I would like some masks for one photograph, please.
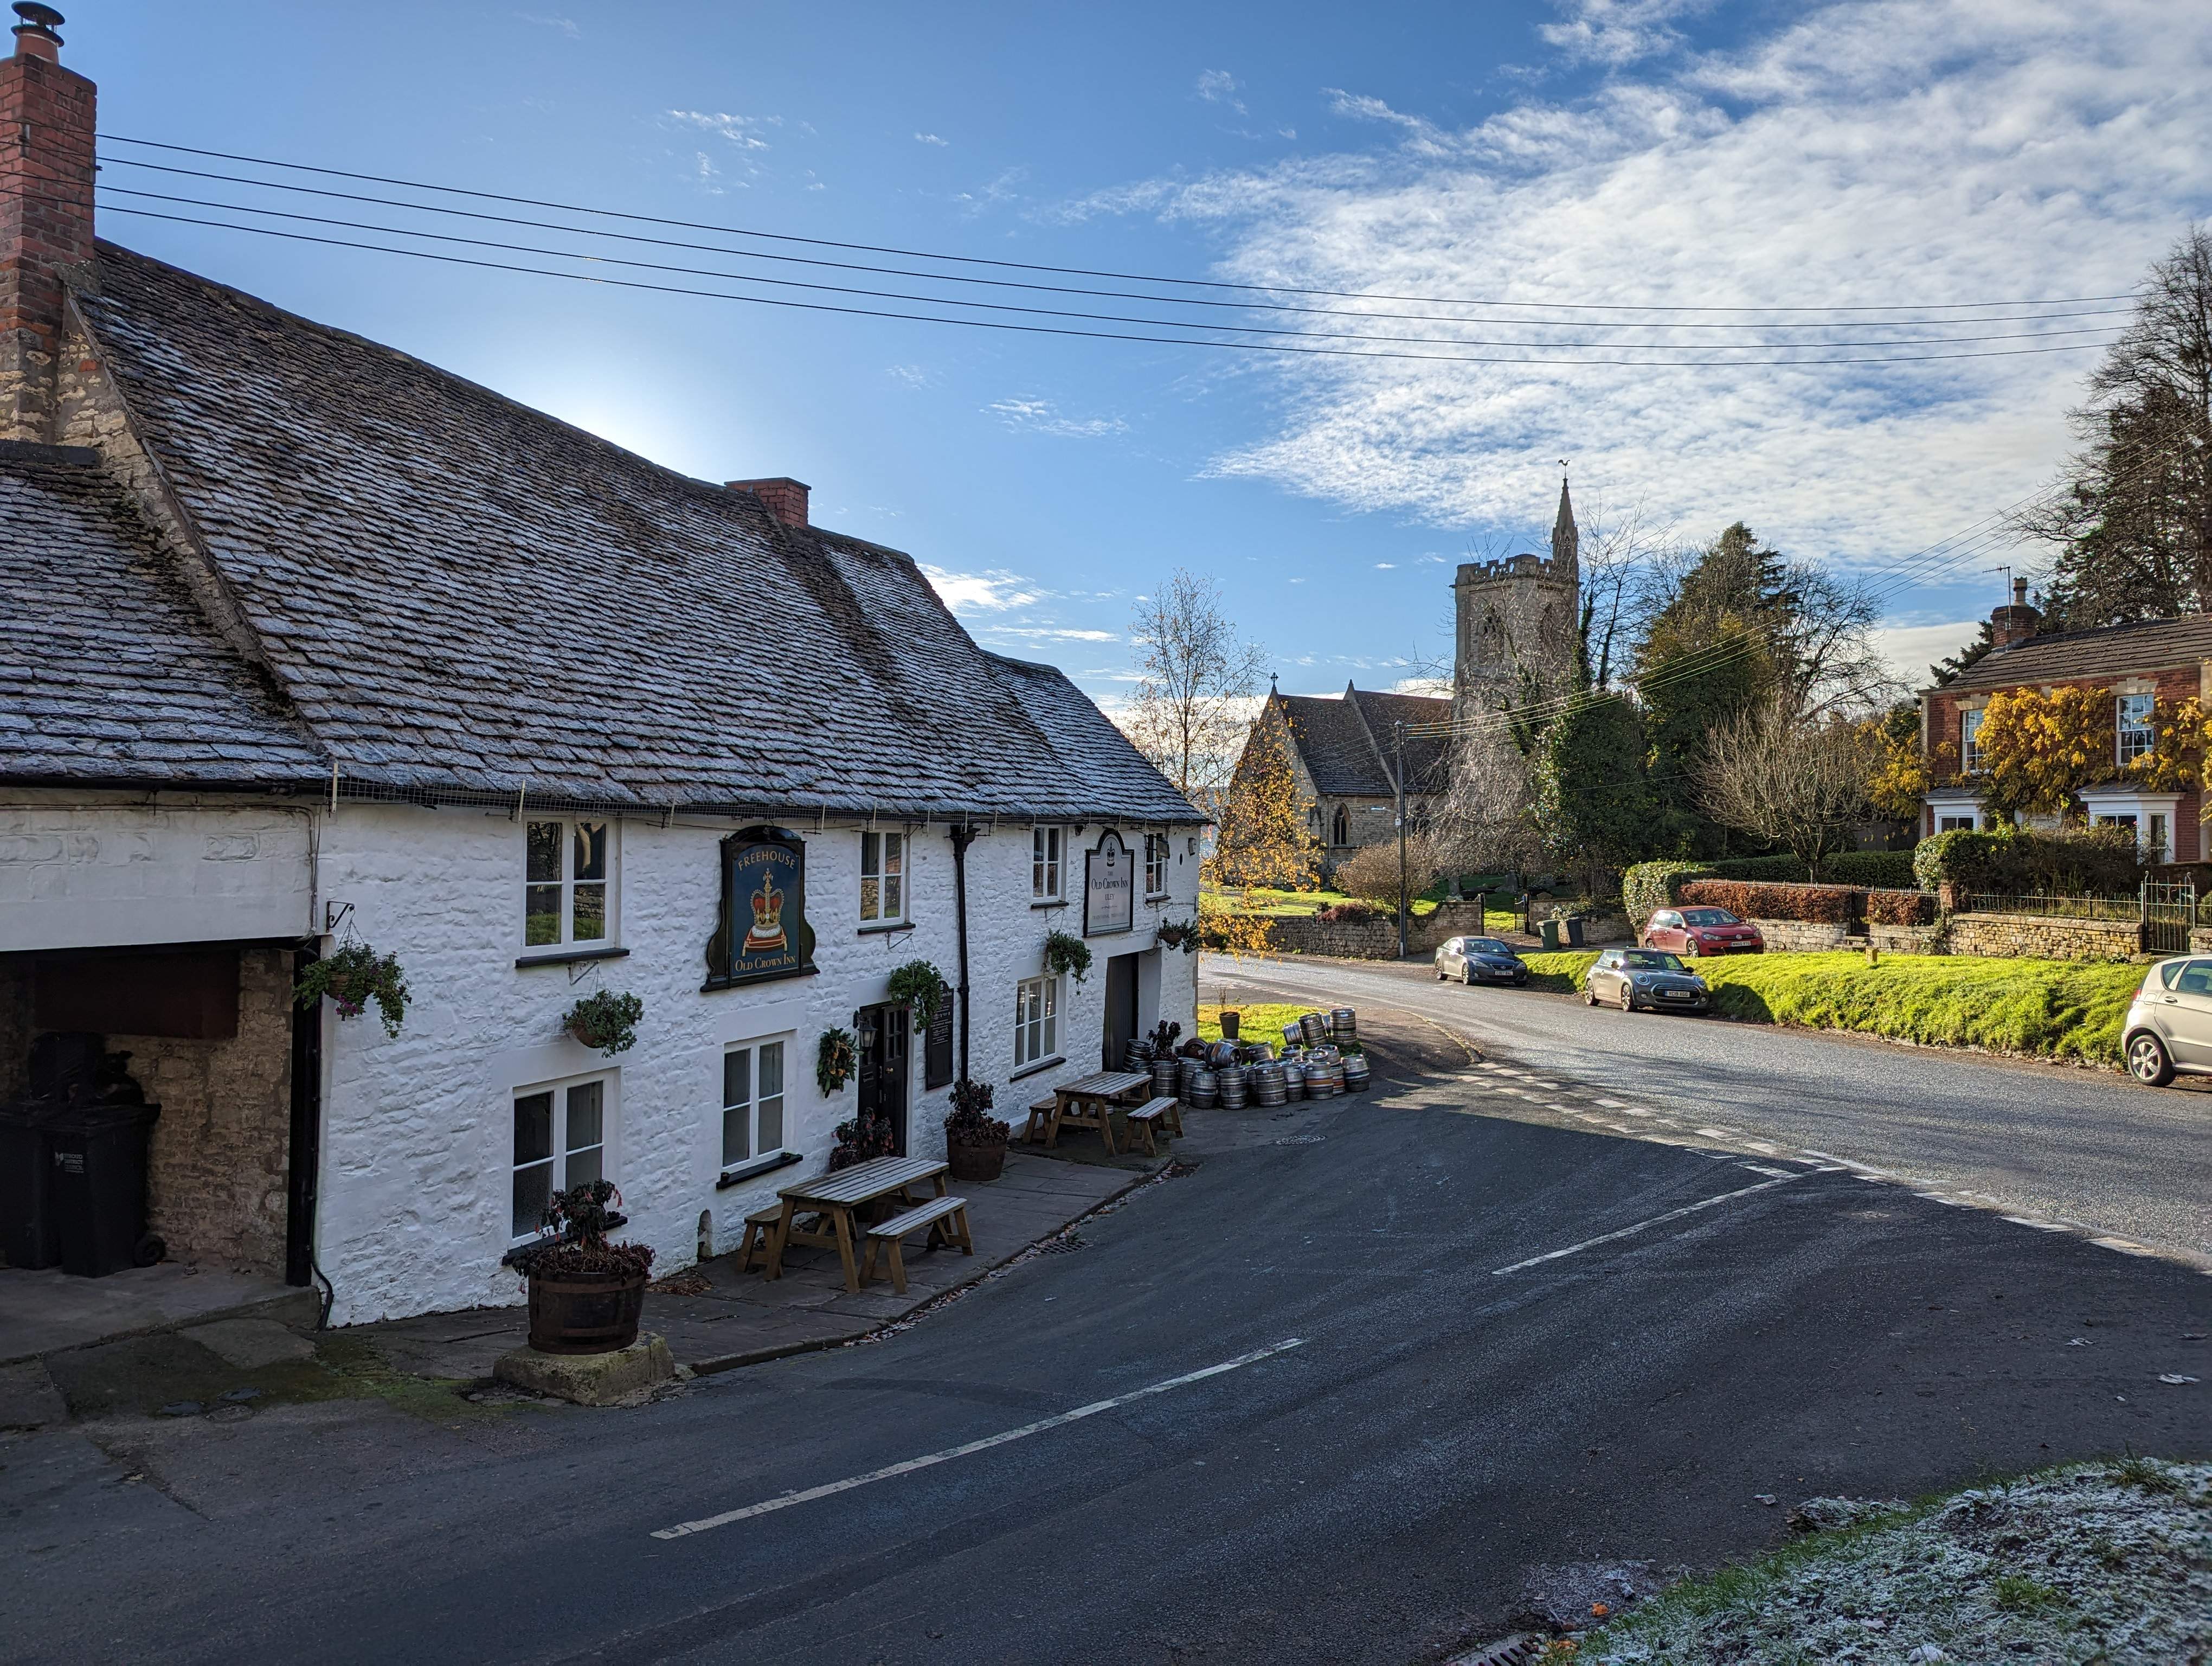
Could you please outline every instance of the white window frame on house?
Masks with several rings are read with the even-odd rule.
[[[1168,894],[1170,887],[1168,871],[1170,864],[1169,836],[1164,833],[1147,833],[1146,836],[1146,896],[1150,899]]]
[[[610,1071],[514,1087],[509,1093],[510,1114],[510,1242],[526,1243],[538,1235],[538,1222],[522,1220],[526,1197],[540,1211],[550,1194],[595,1178],[616,1179],[617,1075]],[[546,1140],[525,1141],[525,1115],[536,1116],[535,1100],[545,1099]],[[574,1119],[596,1110],[597,1127],[577,1126]]]
[[[1066,864],[1066,830],[1059,826],[1038,825],[1033,828],[1032,858],[1032,897],[1036,903],[1055,903],[1063,901]]]
[[[2123,767],[2155,750],[2155,696],[2150,692],[2123,691],[2115,696],[2116,762]]]
[[[592,950],[615,947],[618,941],[619,822],[611,817],[526,817],[520,941],[526,952],[556,953],[563,950]],[[579,902],[598,904],[597,933],[579,936]],[[538,860],[544,853],[538,843],[544,830],[557,830],[557,869]],[[556,923],[557,933],[547,933],[536,922],[550,919]],[[581,917],[586,927],[593,922],[588,907]]]
[[[791,1065],[794,1054],[794,1036],[786,1033],[736,1042],[723,1049],[720,1087],[722,1104],[719,1134],[720,1170],[726,1174],[775,1157],[789,1147]]]
[[[902,830],[861,832],[859,897],[860,918],[862,929],[885,929],[907,924],[910,888],[911,842]]]
[[[1014,1032],[1012,1074],[1018,1076],[1060,1061],[1059,1026],[1063,1015],[1059,976],[1047,974],[1018,982]]]
[[[1960,760],[1961,773],[1974,774],[1981,772],[1977,737],[1984,714],[1981,708],[1963,709],[1960,714]]]

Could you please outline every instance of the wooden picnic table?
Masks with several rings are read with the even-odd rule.
[[[784,1249],[793,1241],[839,1250],[847,1289],[856,1293],[860,1288],[860,1268],[854,1253],[856,1238],[855,1212],[860,1206],[893,1195],[904,1203],[920,1201],[908,1195],[911,1188],[933,1182],[934,1195],[945,1195],[948,1164],[939,1159],[892,1157],[876,1159],[781,1187],[781,1213],[763,1270],[768,1280],[780,1279]],[[800,1213],[823,1217],[826,1225],[802,1230],[796,1222]]]
[[[1054,1147],[1060,1126],[1097,1128],[1109,1156],[1115,1152],[1110,1116],[1116,1105],[1127,1103],[1133,1095],[1149,1092],[1152,1079],[1149,1072],[1102,1071],[1054,1088],[1056,1104],[1049,1121],[1045,1144]]]

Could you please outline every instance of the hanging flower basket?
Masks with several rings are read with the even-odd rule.
[[[924,1033],[942,1007],[950,990],[945,979],[933,964],[925,959],[915,959],[894,969],[888,982],[888,993],[892,1000],[912,1009],[915,1032]]]
[[[1200,933],[1196,920],[1187,921],[1162,921],[1158,928],[1158,939],[1164,946],[1181,949],[1185,953],[1195,953],[1200,945]]]
[[[360,1017],[373,1000],[388,1037],[399,1035],[410,995],[404,976],[396,955],[378,956],[368,944],[350,942],[304,969],[295,984],[295,997],[298,1006],[308,1008],[326,997],[335,1004],[342,1020]]]
[[[564,1031],[583,1044],[611,1057],[635,1046],[636,1026],[644,1013],[641,1000],[634,994],[600,990],[575,1002],[562,1021]]]
[[[1045,945],[1044,959],[1047,969],[1054,975],[1072,975],[1076,982],[1082,982],[1092,962],[1092,952],[1081,939],[1064,932],[1055,930],[1048,933]]]

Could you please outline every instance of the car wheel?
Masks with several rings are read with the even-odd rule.
[[[1461,980],[1463,985],[1471,987],[1474,981],[1473,976],[1471,965],[1462,969]]]
[[[1448,974],[1440,968],[1436,970],[1436,977],[1437,981],[1446,981]]]
[[[1583,1000],[1586,1005],[1594,1007],[1599,1004],[1599,998],[1595,989],[1586,986],[1583,993]]]
[[[1626,1013],[1634,1011],[1634,1001],[1632,989],[1625,984],[1620,994],[1618,1003],[1620,1009]]]
[[[2156,1036],[2142,1031],[2129,1040],[2126,1049],[2127,1067],[2133,1078],[2148,1085],[2162,1088],[2172,1081],[2175,1073],[2166,1050]]]

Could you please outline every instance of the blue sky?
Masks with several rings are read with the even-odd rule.
[[[1622,306],[1893,306],[2118,294],[2212,200],[2212,9],[2106,0],[1804,6],[1589,0],[1522,5],[1089,6],[90,3],[79,0],[64,59],[100,82],[106,132],[735,227],[1020,261],[1373,293]],[[702,477],[791,474],[811,483],[817,520],[915,553],[981,641],[1061,666],[1109,706],[1128,684],[1132,602],[1176,564],[1216,575],[1294,692],[1390,685],[1448,649],[1451,564],[1542,537],[1566,456],[1583,507],[1699,540],[1740,517],[1790,553],[1877,573],[2045,484],[2067,446],[2063,412],[2093,354],[2069,352],[1851,367],[1612,368],[1274,357],[817,314],[465,269],[109,214],[105,234],[313,317],[399,346]],[[1915,673],[1994,601],[2007,550],[1987,541],[1890,580],[1896,657]],[[157,154],[114,146],[103,185],[276,204],[274,197],[116,165]]]

